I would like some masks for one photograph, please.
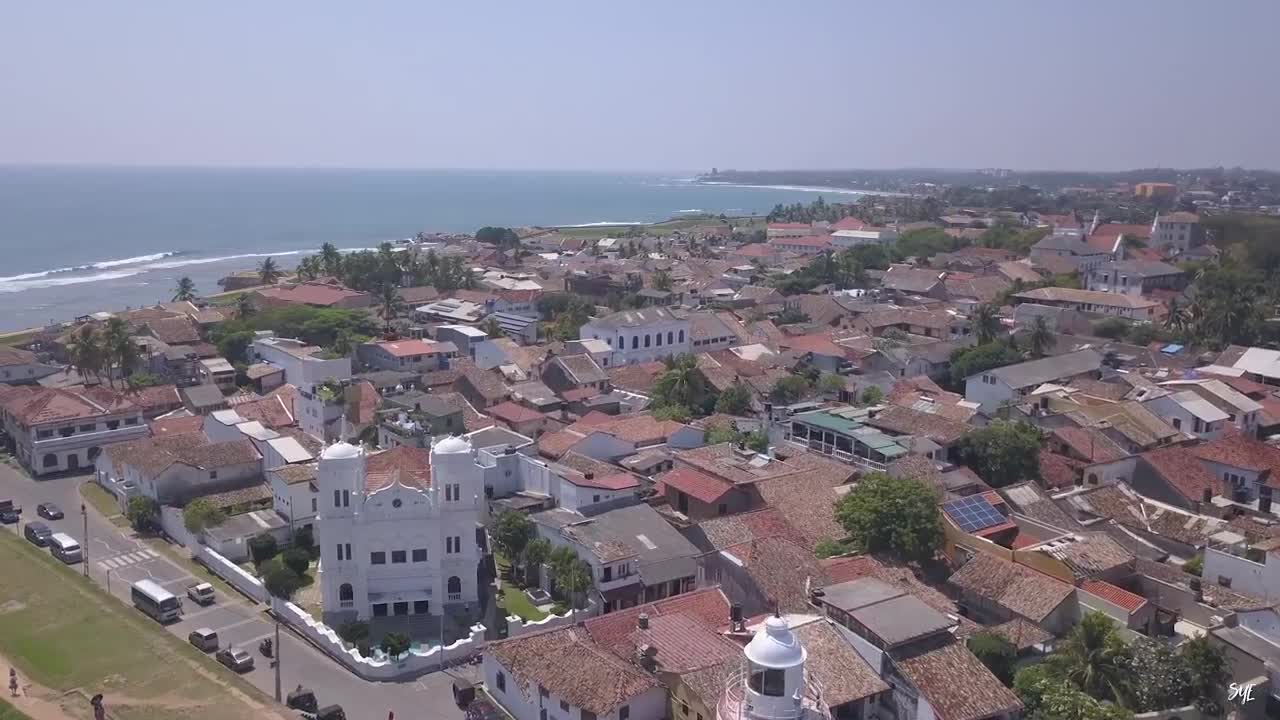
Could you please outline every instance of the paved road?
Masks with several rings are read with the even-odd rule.
[[[87,550],[86,566],[92,579],[129,605],[130,583],[149,577],[183,598],[187,586],[199,581],[183,567],[131,536],[130,529],[117,527],[87,504],[88,539],[85,543],[85,518],[81,516],[79,486],[91,478],[87,475],[34,480],[6,465],[0,464],[0,499],[11,499],[24,508],[20,525],[6,527],[19,533],[26,522],[38,520],[76,538]],[[340,703],[351,720],[384,720],[392,709],[397,717],[430,720],[457,720],[463,716],[452,700],[451,676],[437,672],[410,681],[382,683],[361,680],[323,653],[281,627],[282,693],[286,693],[300,683],[314,690],[321,705]],[[255,669],[245,675],[245,679],[272,697],[274,693],[274,671],[256,649],[260,639],[274,636],[274,623],[261,606],[238,594],[228,595],[218,589],[215,604],[203,608],[187,600],[183,620],[168,627],[171,633],[185,639],[192,629],[208,627],[217,631],[223,646],[229,643],[245,647],[255,656]],[[43,502],[54,502],[67,514],[63,520],[50,521],[37,517],[36,506]]]

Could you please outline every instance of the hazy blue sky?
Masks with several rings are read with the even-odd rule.
[[[1280,63],[1274,44],[1280,28],[1280,0],[1066,0],[808,1],[698,0],[485,2],[448,0],[345,2],[58,2],[9,0],[0,5],[0,163],[55,163],[606,169],[905,167],[1118,168],[1223,164],[1280,168]]]

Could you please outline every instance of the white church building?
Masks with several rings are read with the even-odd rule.
[[[332,626],[349,621],[393,616],[459,614],[467,607],[475,610],[478,602],[477,571],[482,554],[477,542],[477,529],[486,518],[482,473],[476,472],[471,441],[461,437],[438,438],[429,452],[407,446],[375,454],[343,441],[324,449],[318,466],[319,512],[316,538],[321,550],[322,604],[326,622]]]

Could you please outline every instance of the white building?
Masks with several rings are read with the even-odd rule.
[[[350,378],[352,374],[350,359],[346,357],[332,358],[322,357],[322,348],[307,345],[299,340],[268,336],[256,338],[249,348],[250,363],[267,363],[284,370],[284,382],[292,384],[302,389],[308,389],[328,379],[342,380]]]
[[[1228,423],[1228,414],[1218,408],[1195,392],[1188,390],[1182,390],[1148,400],[1143,403],[1146,408],[1172,426],[1186,434],[1203,440],[1211,440],[1219,438]]]
[[[1029,361],[986,371],[969,376],[966,380],[965,401],[981,404],[981,412],[989,415],[1007,405],[1020,403],[1032,391],[1044,383],[1063,382],[1078,376],[1096,376],[1103,364],[1103,356],[1091,348],[1075,352]]]
[[[359,359],[370,367],[377,370],[386,370],[424,372],[446,369],[449,358],[456,357],[458,349],[451,343],[443,343],[427,341],[419,339],[403,339],[405,340],[363,343],[356,349]]]
[[[833,233],[830,238],[832,247],[836,249],[841,249],[866,245],[890,245],[898,238],[897,232],[890,228],[869,228],[860,230],[839,230]]]
[[[821,690],[806,670],[807,652],[783,618],[775,616],[768,619],[744,649],[745,667],[727,687],[716,708],[717,720],[824,720],[832,716]]]
[[[369,456],[364,449],[341,441],[323,451],[317,471],[319,491],[318,545],[321,549],[323,609],[328,624],[390,616],[457,614],[463,606],[478,607],[477,568],[481,557],[476,532],[486,513],[481,473],[475,472],[475,451],[467,438],[447,437],[434,443],[427,461],[424,450],[402,447]]]
[[[0,411],[10,450],[34,476],[91,467],[103,448],[109,444],[146,437],[149,433],[141,409],[123,396],[105,388],[60,389],[37,386],[0,386]]]
[[[690,321],[678,317],[665,308],[647,308],[617,312],[602,318],[593,318],[580,328],[579,339],[595,339],[605,341],[613,350],[610,367],[653,361],[673,355],[691,352]]]
[[[1150,240],[1150,246],[1157,249],[1169,249],[1180,253],[1184,253],[1203,242],[1204,235],[1199,216],[1193,213],[1183,212],[1176,212],[1165,215],[1158,215],[1153,222]]]

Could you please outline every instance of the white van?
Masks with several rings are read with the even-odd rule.
[[[64,533],[53,533],[49,538],[48,543],[52,555],[67,564],[75,564],[83,561],[83,556],[81,547],[75,539]]]

